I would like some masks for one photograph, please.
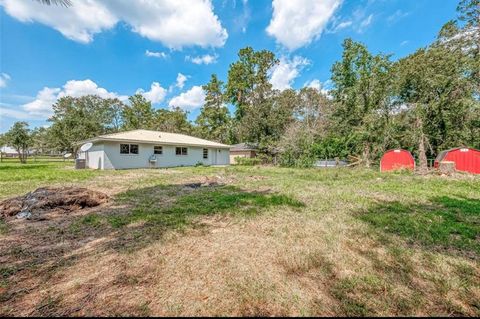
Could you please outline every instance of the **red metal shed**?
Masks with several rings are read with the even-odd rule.
[[[415,161],[412,155],[409,151],[400,149],[396,149],[394,150],[390,150],[385,153],[382,157],[380,163],[380,168],[381,172],[390,171],[400,169],[405,169],[414,170],[415,166]]]
[[[441,161],[450,161],[455,163],[455,168],[459,171],[463,171],[475,174],[480,174],[480,151],[475,149],[469,148],[456,148],[444,151],[439,154],[435,160],[434,165],[435,168],[438,168]]]

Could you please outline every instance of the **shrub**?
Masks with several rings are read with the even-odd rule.
[[[251,158],[237,157],[236,160],[236,164],[239,165],[248,166],[252,166],[259,165],[261,162],[262,161],[258,158]]]
[[[350,134],[352,135],[346,137],[328,136],[322,138],[317,140],[312,146],[312,150],[317,158],[344,158],[348,157],[348,155],[357,153],[361,151],[356,149],[356,146],[360,144],[360,142],[355,134]]]
[[[299,125],[294,125],[289,128],[280,142],[279,146],[282,151],[281,152],[279,160],[279,165],[287,167],[299,167],[304,168],[313,166],[316,159],[313,147],[314,139],[314,132],[306,127]]]
[[[288,167],[296,167],[303,168],[312,167],[315,162],[316,158],[310,148],[306,148],[296,152],[292,150],[285,150],[281,155],[279,162],[281,166]]]
[[[199,161],[199,163],[198,161],[195,165],[195,167],[205,167],[210,166],[205,164],[204,163]]]

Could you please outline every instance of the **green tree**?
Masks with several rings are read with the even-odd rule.
[[[45,154],[46,152],[51,150],[51,146],[50,135],[49,129],[44,127],[40,127],[32,130],[31,134],[32,142],[32,146],[36,154]]]
[[[459,20],[465,22],[468,27],[479,27],[480,23],[480,0],[460,0],[459,4],[457,7],[457,11],[459,14]]]
[[[78,146],[77,142],[103,134],[115,132],[118,130],[118,116],[114,116],[123,105],[118,99],[104,99],[97,96],[90,95],[77,98],[68,96],[60,99],[53,105],[54,115],[48,120],[53,123],[49,130],[50,134],[51,146],[57,150],[64,151],[75,152]]]
[[[146,99],[143,95],[139,94],[135,94],[129,98],[129,105],[126,105],[123,109],[122,115],[123,125],[123,129],[127,130],[142,129],[151,129],[154,127],[155,111],[152,106],[151,102]]]
[[[161,109],[156,111],[153,122],[154,123],[152,129],[166,132],[186,134],[192,134],[192,127],[191,123],[187,120],[188,113],[177,107],[176,107],[171,110]]]
[[[296,105],[291,103],[295,100],[295,92],[292,90],[286,90],[282,92],[271,90],[264,91],[265,86],[259,86],[254,91],[253,104],[244,115],[237,123],[236,128],[236,134],[240,141],[258,145],[260,150],[268,156],[272,155],[275,150],[277,144],[287,128],[294,120],[293,110]]]
[[[469,66],[464,57],[462,50],[451,50],[444,46],[434,45],[426,49],[422,49],[399,61],[397,66],[399,98],[401,103],[410,111],[411,116],[410,127],[417,142],[417,149],[419,158],[425,158],[428,154],[433,155],[444,149],[467,144],[471,137],[470,123],[472,114],[478,113],[478,106],[474,98],[474,86],[469,75]]]
[[[6,139],[5,134],[0,134],[0,163],[3,159],[3,156],[2,147],[6,145],[7,144],[7,140]]]
[[[228,108],[224,105],[223,82],[219,80],[215,74],[213,74],[209,83],[203,86],[203,89],[206,93],[205,103],[201,109],[199,115],[196,120],[197,129],[200,136],[203,138],[216,141],[222,143],[227,143],[230,139],[230,118]]]
[[[253,103],[263,99],[263,94],[268,93],[271,89],[271,85],[269,82],[268,74],[272,67],[279,62],[275,57],[274,53],[268,50],[254,51],[251,47],[247,47],[240,50],[238,54],[238,61],[230,65],[228,73],[228,80],[226,88],[226,100],[236,106],[235,116],[238,121],[245,115],[247,111],[253,107]],[[260,94],[260,96],[255,96],[255,94]]]
[[[31,133],[27,123],[25,122],[15,122],[9,131],[5,135],[5,140],[7,145],[13,147],[17,151],[19,158],[20,162],[24,164],[27,160],[29,149],[32,145]]]
[[[279,142],[279,147],[281,151],[279,162],[280,166],[295,167],[311,167],[314,163],[316,159],[316,156],[314,152],[314,148],[315,136],[313,130],[308,127],[301,122],[295,122],[289,126]]]
[[[342,45],[344,49],[342,59],[334,64],[332,68],[332,80],[335,88],[331,91],[334,103],[334,108],[331,118],[333,125],[331,129],[336,131],[339,136],[354,138],[359,142],[355,151],[361,152],[365,165],[369,166],[372,159],[384,150],[385,144],[382,140],[384,136],[384,131],[388,124],[392,109],[391,93],[392,87],[392,77],[391,73],[392,63],[389,56],[384,54],[372,55],[364,45],[347,38]]]
[[[327,120],[327,115],[331,107],[331,101],[322,93],[318,89],[306,87],[301,89],[298,93],[297,99],[294,103],[296,117],[302,121],[307,128],[316,132],[316,134],[320,134],[325,128]]]

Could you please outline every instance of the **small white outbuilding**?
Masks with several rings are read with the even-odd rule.
[[[147,130],[135,130],[125,132],[103,135],[77,143],[81,145],[88,142],[94,144],[88,151],[79,153],[78,158],[86,160],[86,167],[94,169],[119,169],[142,168],[153,168],[187,166],[193,166],[199,163],[206,165],[229,165],[229,152],[230,146],[182,134],[171,133]]]

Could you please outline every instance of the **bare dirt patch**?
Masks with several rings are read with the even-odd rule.
[[[480,295],[480,269],[478,260],[441,250],[434,250],[416,240],[390,232],[392,222],[375,228],[358,217],[371,209],[374,216],[392,211],[397,218],[416,211],[425,214],[434,210],[444,212],[450,210],[477,225],[478,186],[453,179],[440,184],[438,175],[423,179],[412,175],[388,176],[341,169],[338,173],[267,168],[234,171],[206,168],[184,168],[177,171],[141,170],[110,173],[82,183],[90,189],[104,191],[113,198],[106,204],[55,216],[43,221],[29,221],[7,218],[5,224],[9,228],[0,236],[0,315],[75,316],[149,316],[283,316],[442,315],[478,315]],[[416,192],[404,193],[400,184],[408,183]],[[436,203],[431,194],[450,197]],[[199,188],[186,189],[186,184],[200,184]],[[435,215],[428,224],[439,223]],[[452,199],[451,192],[464,196]]]
[[[106,194],[84,188],[77,188],[73,187],[61,188],[44,187],[28,193],[26,195],[17,197],[0,202],[0,215],[4,217],[10,217],[15,216],[18,218],[24,218],[37,220],[46,218],[45,215],[54,211],[67,213],[90,207],[95,207],[107,202],[109,198]]]

